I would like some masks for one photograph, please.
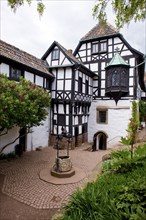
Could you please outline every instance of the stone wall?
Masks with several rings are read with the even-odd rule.
[[[82,143],[86,143],[88,140],[88,133],[83,133],[85,134],[80,135],[79,134],[77,138],[73,137],[72,136],[71,143],[69,145],[69,149],[75,149],[73,148],[78,147],[82,145]],[[56,144],[56,135],[54,135],[50,134],[49,137],[49,145],[57,147],[55,146]],[[59,148],[62,149],[66,149],[68,143],[66,138],[63,138],[62,141],[59,142]]]

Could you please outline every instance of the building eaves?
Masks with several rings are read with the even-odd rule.
[[[23,65],[24,66],[31,68],[31,69],[39,72],[44,73],[51,77],[53,77],[52,73],[49,72],[47,62],[43,60],[39,59],[32,55],[28,54],[28,53],[23,51],[18,48],[7,43],[1,40],[0,41],[0,56],[5,58],[9,60],[11,60],[15,62]]]

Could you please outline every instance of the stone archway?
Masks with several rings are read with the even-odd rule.
[[[106,150],[107,148],[107,141],[108,135],[103,131],[98,131],[98,132],[94,134],[93,139],[93,150]]]

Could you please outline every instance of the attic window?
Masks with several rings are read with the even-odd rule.
[[[105,40],[104,42],[100,42],[100,52],[106,52],[107,50],[107,42]]]
[[[92,46],[92,51],[93,55],[94,53],[98,53],[99,51],[99,44],[97,43],[93,43]]]
[[[59,50],[58,49],[54,49],[52,52],[52,60],[58,60],[59,58]]]
[[[92,54],[102,53],[107,51],[107,42],[105,41],[100,41],[102,42],[97,42],[92,44]]]

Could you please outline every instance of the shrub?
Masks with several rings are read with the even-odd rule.
[[[79,190],[72,195],[69,203],[65,207],[63,212],[63,216],[58,218],[58,220],[107,220],[142,220],[146,219],[146,186],[145,182],[146,164],[146,156],[145,151],[146,145],[137,147],[135,150],[132,160],[128,150],[118,151],[111,154],[113,159],[109,161],[105,161],[104,166],[108,163],[108,167],[104,173],[93,183],[88,183],[86,187],[82,190]],[[123,172],[122,167],[127,160],[127,164],[125,166],[125,172]],[[131,167],[131,170],[128,168]]]

